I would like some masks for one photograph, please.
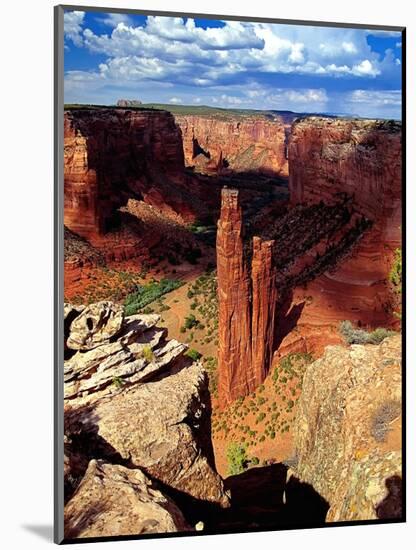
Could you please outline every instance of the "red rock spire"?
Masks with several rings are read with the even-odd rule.
[[[221,215],[218,223],[217,240],[217,263],[219,314],[219,353],[218,357],[219,397],[221,404],[225,405],[238,397],[247,395],[263,382],[270,366],[273,350],[274,326],[274,313],[276,297],[275,278],[272,255],[274,241],[263,242],[258,236],[253,239],[253,254],[251,280],[244,255],[243,242],[243,222],[238,190],[223,188],[222,193]]]

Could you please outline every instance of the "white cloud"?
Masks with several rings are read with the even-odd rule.
[[[312,112],[320,111],[324,110],[328,100],[326,90],[322,89],[280,89],[266,96],[265,103],[270,104],[269,108],[297,110]]]
[[[254,71],[261,73],[290,73],[344,77],[350,75],[366,78],[375,77],[381,73],[379,55],[372,51],[366,40],[366,30],[352,29],[338,29],[227,21],[223,27],[215,28],[197,27],[193,19],[185,20],[179,17],[148,17],[146,25],[135,26],[120,20],[110,34],[97,35],[90,29],[85,29],[83,36],[85,46],[93,52],[106,54],[110,59],[106,64],[111,65],[113,60],[117,60],[117,66],[131,69],[131,79],[150,78],[149,70],[141,71],[141,66],[148,66],[141,59],[156,59],[162,70],[155,71],[156,77],[187,79],[190,84],[206,86],[214,85],[224,79]],[[388,61],[394,66],[394,60]]]
[[[397,106],[401,105],[401,90],[378,91],[374,90],[361,90],[357,89],[350,93],[347,97],[347,101],[354,103],[367,103],[381,105],[393,105]]]
[[[100,19],[101,22],[108,26],[114,28],[115,26],[116,28],[119,23],[122,23],[126,25],[131,24],[131,19],[128,15],[124,14],[116,13],[108,13],[104,18]]]
[[[352,69],[353,74],[358,76],[362,75],[375,76],[379,75],[381,72],[379,69],[374,66],[372,62],[367,59],[366,59],[357,65],[354,65]]]
[[[85,12],[81,11],[71,11],[64,13],[64,36],[73,42],[75,46],[79,47],[82,46],[82,38],[81,34],[82,30],[82,25],[84,20]]]
[[[169,99],[169,103],[176,104],[181,104],[183,103],[181,99],[181,98],[176,97],[172,97]]]
[[[390,118],[401,119],[401,108],[402,102],[401,95],[401,90],[368,90],[358,89],[346,94],[343,100],[344,107],[347,112],[354,113],[360,116],[371,118]]]

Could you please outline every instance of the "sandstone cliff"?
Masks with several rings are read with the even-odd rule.
[[[339,262],[308,285],[306,294],[312,298],[311,306],[304,311],[304,321],[315,326],[324,315],[328,322],[335,323],[343,319],[349,319],[370,326],[398,324],[392,310],[392,298],[387,279],[392,263],[395,248],[401,246],[401,123],[390,121],[336,119],[317,117],[307,117],[294,123],[289,143],[289,164],[290,170],[289,187],[292,204],[312,205],[344,203],[348,207],[352,220],[358,216],[363,216],[371,222],[371,228],[365,231],[356,246]],[[330,238],[336,240],[342,234],[338,231]]]
[[[237,172],[255,172],[276,175],[287,176],[287,169],[285,126],[281,119],[277,117],[273,120],[258,116],[231,116],[175,115],[175,119],[181,130],[182,134],[185,162],[187,166],[195,166],[198,171],[219,173],[229,170]]]
[[[295,441],[297,465],[293,474],[302,481],[310,484],[330,505],[326,521],[343,521],[397,518],[401,516],[401,335],[386,338],[380,345],[353,345],[347,349],[340,347],[328,347],[322,358],[309,365],[305,373],[295,428]]]
[[[137,315],[126,317],[118,307],[107,301],[84,307],[76,308],[66,304],[66,347],[72,354],[65,363],[64,370],[65,393],[66,479],[68,517],[73,517],[73,509],[79,509],[84,501],[88,504],[87,487],[95,487],[97,465],[90,466],[83,487],[70,498],[81,480],[89,460],[98,459],[128,468],[127,470],[103,466],[106,481],[100,490],[108,501],[102,515],[92,522],[94,532],[104,531],[103,522],[106,517],[121,517],[116,501],[110,496],[116,479],[123,479],[123,485],[118,484],[122,502],[130,495],[138,517],[143,503],[148,501],[145,486],[147,482],[142,473],[159,483],[164,495],[169,495],[178,504],[197,514],[206,506],[228,506],[229,502],[220,477],[215,471],[212,445],[210,437],[210,402],[207,374],[201,365],[184,356],[187,346],[176,341],[166,339],[166,330],[157,327],[158,315]],[[177,522],[173,524],[162,510],[153,517],[150,504],[143,518],[168,526],[183,525]],[[134,534],[138,533],[133,523],[127,519],[119,528]],[[135,496],[129,487],[137,477],[144,483],[143,492],[139,487]],[[73,522],[68,520],[69,533],[73,528]],[[163,498],[153,494],[157,501],[163,503]]]
[[[87,238],[104,232],[114,210],[127,202],[128,198],[140,198],[161,210],[167,215],[179,216],[189,221],[195,218],[192,200],[184,183],[184,163],[181,134],[170,112],[141,109],[83,108],[65,110],[64,123],[64,223],[72,231]]]
[[[247,395],[265,380],[272,358],[275,333],[276,275],[273,254],[273,241],[264,242],[258,237],[253,238],[253,250],[250,270],[243,240],[243,219],[238,190],[225,188],[222,191],[222,203],[217,232],[217,268],[219,319],[218,384],[220,402],[224,405],[238,397]]]
[[[218,386],[220,401],[228,402],[241,395],[245,395],[250,392],[251,366],[251,312],[250,301],[251,289],[248,269],[244,255],[243,242],[243,222],[238,190],[232,189],[222,189],[222,199],[221,214],[218,222],[217,237],[217,265],[219,329],[218,372]]]

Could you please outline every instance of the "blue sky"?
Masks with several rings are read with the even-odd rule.
[[[151,102],[236,108],[289,110],[300,112],[322,112],[355,115],[373,118],[401,118],[401,33],[385,31],[263,23],[131,15],[112,13],[68,11],[64,14],[65,44],[65,103],[114,104],[119,98],[136,99]]]

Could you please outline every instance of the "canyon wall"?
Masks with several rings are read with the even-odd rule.
[[[292,203],[310,204],[322,201],[326,204],[334,203],[344,195],[352,196],[354,206],[361,214],[378,223],[382,240],[393,247],[400,244],[402,166],[401,161],[401,123],[393,121],[334,119],[318,117],[307,117],[293,124],[288,151],[290,170],[289,188]]]
[[[181,130],[182,134],[185,162],[187,166],[195,166],[197,171],[218,173],[226,171],[243,172],[257,172],[272,175],[288,176],[288,165],[286,157],[286,149],[285,124],[277,117],[273,120],[258,116],[237,116],[229,117],[193,115],[175,115],[175,119]]]
[[[290,171],[289,186],[292,204],[310,205],[324,203],[329,205],[344,201],[354,216],[363,216],[372,222],[372,228],[365,231],[350,253],[332,268],[308,284],[307,290],[298,289],[297,298],[307,295],[311,304],[306,308],[299,322],[317,326],[325,319],[327,324],[335,325],[344,318],[369,327],[395,325],[398,321],[392,310],[393,297],[388,280],[395,249],[401,246],[401,123],[392,121],[334,119],[320,117],[308,117],[294,123],[288,149]]]
[[[264,242],[258,237],[253,237],[253,255],[250,271],[244,250],[243,239],[243,222],[238,190],[225,188],[222,191],[221,215],[218,222],[217,241],[217,267],[219,319],[218,384],[220,403],[225,404],[238,397],[247,395],[265,380],[272,358],[274,334],[274,315],[276,296],[276,274],[273,263],[273,241]]]
[[[165,111],[100,108],[83,108],[64,111],[64,224],[76,233],[87,238],[104,233],[114,211],[131,197],[142,199],[169,215],[178,216],[188,221],[195,219],[193,199],[189,194],[184,175],[184,158],[180,131],[171,113]]]

